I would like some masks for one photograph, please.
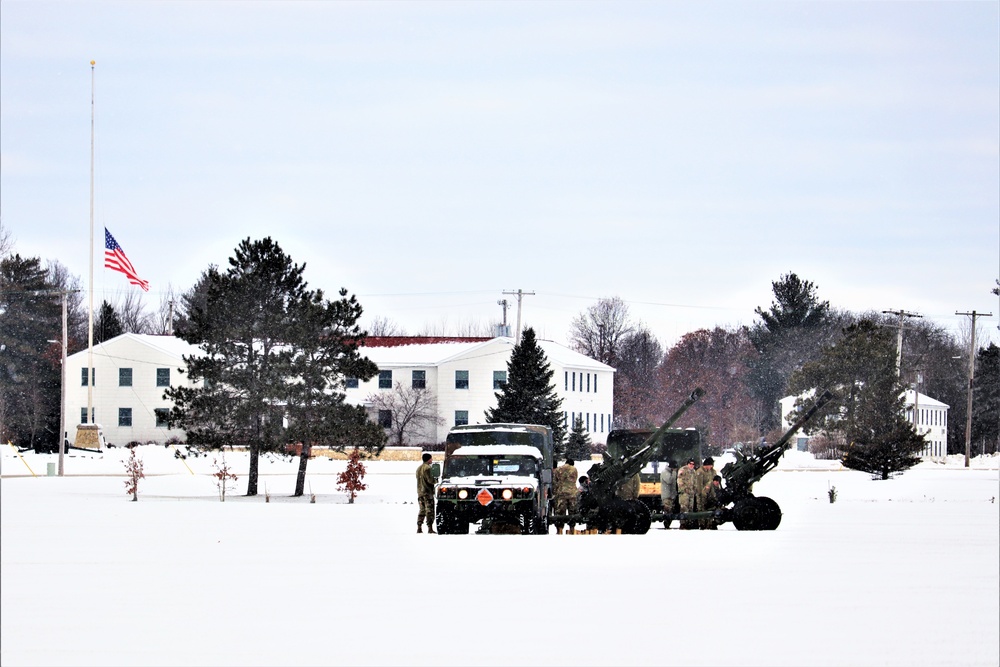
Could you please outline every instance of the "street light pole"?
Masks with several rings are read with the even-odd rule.
[[[60,409],[60,430],[64,430],[65,426],[66,398],[66,375],[67,353],[68,338],[67,329],[67,299],[68,293],[64,290],[61,294],[62,310],[61,372]],[[65,444],[66,440],[65,435],[58,436],[58,476],[64,476],[64,460]]]

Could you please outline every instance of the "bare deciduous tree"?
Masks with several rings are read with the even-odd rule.
[[[13,236],[8,227],[3,224],[2,218],[0,218],[0,258],[5,257],[13,252],[14,244]]]
[[[631,322],[627,304],[619,297],[603,298],[575,318],[572,322],[570,336],[573,348],[593,359],[613,366],[617,365],[623,339],[628,335],[634,332],[635,328]]]
[[[391,422],[388,428],[390,439],[395,446],[403,446],[423,433],[425,426],[438,425],[445,421],[437,414],[435,397],[431,389],[408,387],[397,381],[392,390],[374,393],[368,396],[367,400],[374,409],[391,413]]]
[[[148,333],[152,330],[152,315],[146,311],[141,294],[136,290],[124,291],[124,295],[119,297],[117,305],[115,309],[123,326],[124,332],[129,333],[143,334]]]
[[[404,328],[387,317],[375,317],[367,331],[368,335],[374,337],[407,336]]]
[[[166,292],[162,293],[158,310],[150,316],[149,323],[149,333],[159,335],[173,335],[173,322],[176,321],[177,312],[180,307],[180,301],[173,288],[169,283]]]

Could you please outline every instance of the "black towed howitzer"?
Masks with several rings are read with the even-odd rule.
[[[779,506],[771,498],[754,496],[752,492],[753,485],[777,466],[793,435],[829,401],[835,397],[829,390],[825,390],[812,407],[805,413],[773,444],[760,446],[749,451],[736,450],[737,461],[727,463],[720,472],[725,482],[723,494],[726,506],[732,502],[732,507],[716,510],[713,517],[718,524],[732,521],[737,530],[775,530],[780,523],[782,515]]]
[[[637,500],[621,500],[617,495],[620,488],[640,471],[660,451],[660,442],[670,427],[696,402],[704,395],[705,391],[697,387],[671,417],[631,453],[626,452],[616,459],[604,451],[604,461],[591,467],[588,476],[590,480],[589,489],[580,495],[578,515],[564,518],[565,523],[586,523],[589,529],[596,529],[601,532],[618,530],[626,534],[643,534],[647,532],[652,521],[649,509]]]

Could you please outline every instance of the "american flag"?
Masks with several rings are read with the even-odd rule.
[[[128,279],[131,284],[139,286],[145,291],[149,291],[149,282],[139,278],[133,266],[127,257],[124,251],[109,231],[105,227],[105,267],[123,273]]]

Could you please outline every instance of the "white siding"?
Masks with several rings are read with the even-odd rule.
[[[455,411],[467,410],[470,424],[483,424],[487,410],[496,406],[493,371],[505,371],[514,345],[513,339],[500,337],[485,342],[414,345],[391,348],[372,347],[363,349],[363,353],[383,370],[393,370],[393,382],[402,381],[409,385],[411,370],[426,369],[427,388],[434,393],[442,423],[429,432],[413,439],[415,444],[422,442],[442,442],[455,421]],[[553,371],[553,382],[558,396],[563,399],[563,411],[568,414],[590,415],[591,439],[593,443],[605,443],[613,413],[613,383],[614,369],[550,341],[539,341]],[[355,405],[367,404],[366,397],[379,390],[377,378],[347,391],[347,400]],[[564,390],[564,372],[577,373],[578,377],[590,375],[590,391],[577,385],[576,389]],[[469,371],[469,389],[455,389],[455,373],[458,369]]]
[[[185,380],[178,369],[183,367],[182,354],[194,354],[198,349],[175,337],[125,334],[93,347],[93,365],[95,376],[92,401],[95,422],[101,425],[106,441],[113,446],[124,446],[133,441],[163,443],[171,437],[184,438],[184,431],[156,426],[155,409],[170,409],[173,404],[162,397],[166,387],[157,386],[157,369],[169,369],[171,386],[177,386]],[[87,364],[88,352],[84,350],[67,358],[65,431],[71,445],[74,441],[77,426],[88,403],[88,388],[83,383],[83,370]],[[119,370],[123,368],[130,368],[132,372],[132,386],[119,386]],[[132,426],[119,426],[119,412],[121,408],[131,409]]]

